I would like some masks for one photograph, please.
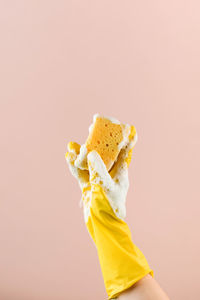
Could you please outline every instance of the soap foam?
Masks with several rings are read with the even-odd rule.
[[[83,144],[82,146],[81,144],[80,151],[80,152],[76,159],[74,164],[75,164],[76,167],[81,169],[84,170],[88,169],[87,164],[87,156],[88,152],[87,148],[85,144]]]
[[[101,115],[97,113],[97,115],[96,113],[93,117],[93,123],[95,123],[97,118],[99,117],[103,117],[102,118],[110,120],[112,123],[117,124],[121,124],[120,121],[112,117],[104,116],[105,117],[99,116]]]
[[[95,184],[101,185],[103,189],[114,212],[117,217],[121,219],[124,219],[126,215],[126,205],[125,207],[126,198],[129,186],[128,171],[127,164],[124,162],[118,170],[118,172],[114,178],[111,178],[110,174],[109,174],[105,165],[99,154],[95,151],[91,151],[88,155],[88,159],[94,169],[90,169],[90,173],[92,185]],[[90,215],[90,208],[92,193],[92,189],[87,191],[87,189],[83,195],[84,209],[84,214],[85,222],[87,222]],[[86,207],[85,205],[86,202]]]

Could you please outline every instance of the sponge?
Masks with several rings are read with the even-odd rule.
[[[136,133],[135,127],[127,124],[122,124],[117,120],[113,118],[101,116],[99,114],[95,114],[93,118],[93,123],[89,129],[89,134],[87,139],[84,145],[82,145],[80,149],[80,153],[75,163],[78,168],[84,169],[88,169],[86,156],[90,151],[95,150],[99,153],[106,166],[108,171],[111,169],[119,154],[122,148],[124,148],[133,137]]]

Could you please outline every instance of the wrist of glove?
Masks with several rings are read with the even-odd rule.
[[[99,154],[95,151],[91,151],[87,156],[88,170],[81,170],[74,165],[80,150],[80,145],[70,142],[68,145],[68,150],[66,157],[71,173],[77,179],[82,192],[82,199],[85,223],[89,233],[93,240],[96,246],[105,286],[109,299],[116,297],[123,291],[129,287],[149,273],[154,276],[153,271],[149,266],[147,260],[143,254],[132,241],[131,233],[128,226],[124,220],[126,213],[126,209],[125,205],[127,192],[129,187],[128,172],[128,168],[131,158],[133,147],[135,143],[131,143],[124,149],[122,149],[116,162],[110,172],[108,172],[104,163]]]

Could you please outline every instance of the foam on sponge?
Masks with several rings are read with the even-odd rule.
[[[95,114],[93,118],[93,123],[89,129],[89,135],[84,145],[81,146],[80,153],[76,161],[76,166],[82,169],[88,169],[86,156],[90,151],[95,150],[99,153],[107,168],[107,171],[111,169],[118,156],[121,149],[125,147],[128,143],[130,139],[136,132],[135,127],[130,125],[121,123],[117,120],[113,118],[106,117]]]

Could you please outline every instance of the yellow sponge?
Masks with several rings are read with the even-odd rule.
[[[81,146],[79,155],[75,163],[78,168],[83,169],[88,169],[87,162],[87,155],[90,151],[95,150],[99,153],[106,166],[108,171],[111,169],[118,156],[120,151],[132,140],[136,133],[135,127],[130,125],[121,123],[117,120],[113,118],[106,117],[96,114],[93,118],[93,123],[89,129],[89,135],[85,143]]]
[[[86,147],[88,151],[89,152],[93,150],[95,150],[99,153],[105,164],[108,170],[110,169],[117,157],[121,148],[119,146],[123,139],[122,125],[113,123],[108,119],[98,116],[96,120],[88,137],[86,143]]]

